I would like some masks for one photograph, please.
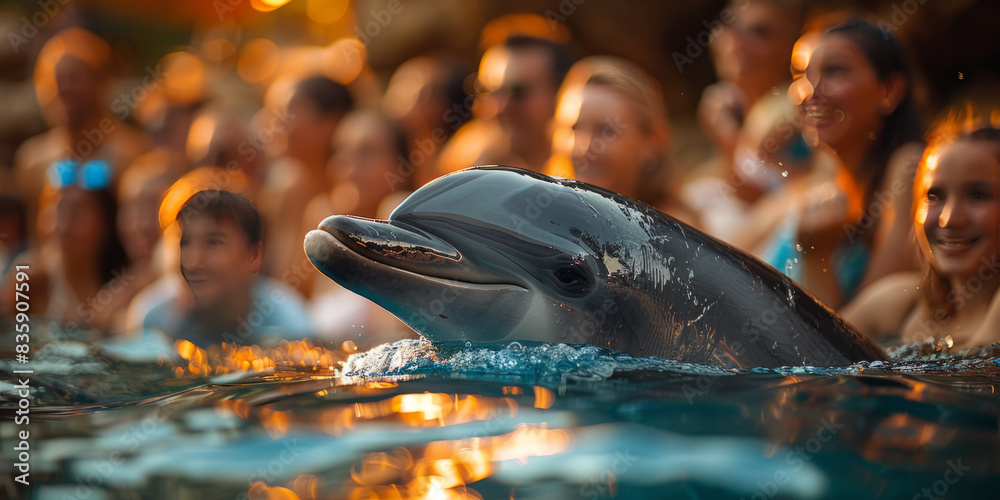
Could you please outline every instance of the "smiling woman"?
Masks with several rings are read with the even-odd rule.
[[[913,173],[922,149],[920,142],[922,130],[912,91],[913,79],[902,46],[893,36],[866,22],[853,19],[821,34],[812,52],[792,59],[798,67],[807,60],[805,72],[788,91],[798,102],[803,135],[819,152],[812,174],[760,202],[747,231],[732,241],[739,246],[756,249],[769,263],[789,274],[831,307],[838,308],[854,297],[859,289],[888,274],[915,269],[917,265],[909,218],[899,216],[910,209]]]
[[[937,125],[931,135],[931,141],[919,165],[914,186],[914,228],[925,262],[922,278],[918,273],[900,273],[876,282],[845,309],[843,316],[871,336],[898,334],[907,342],[919,341],[928,336],[945,339],[949,346],[963,347],[988,344],[999,340],[1000,306],[996,292],[1000,285],[997,260],[1000,249],[1000,130],[996,127],[1000,114],[994,112],[992,118],[976,117],[971,108],[962,112],[954,112]]]

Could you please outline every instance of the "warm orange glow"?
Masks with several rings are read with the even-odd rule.
[[[187,137],[186,152],[188,159],[194,162],[206,157],[209,151],[216,128],[216,122],[211,114],[206,113],[198,116],[190,126],[189,133]]]
[[[186,52],[174,52],[163,57],[160,61],[160,66],[165,75],[162,86],[168,101],[175,105],[188,105],[204,98],[206,83],[206,71],[204,63],[196,55]]]
[[[247,194],[248,182],[245,175],[240,171],[215,167],[202,167],[190,171],[173,184],[166,192],[160,206],[159,215],[160,227],[165,230],[175,223],[178,212],[193,195],[200,191],[208,189],[221,189],[242,194]]]
[[[247,494],[251,500],[302,500],[296,493],[289,489],[281,487],[271,487],[260,481],[256,481],[251,486]]]
[[[376,419],[394,413],[394,406],[391,400],[382,400],[382,401],[367,403],[355,403],[354,408],[356,417],[362,419]]]
[[[244,420],[248,420],[250,413],[250,405],[241,399],[230,399],[218,402],[215,406],[215,410],[218,415],[222,417],[228,417],[234,415]]]
[[[331,24],[340,20],[347,12],[350,4],[349,0],[307,0],[306,9],[306,13],[310,20],[317,23],[324,24]]]
[[[395,491],[393,498],[480,498],[479,494],[466,485],[492,476],[499,461],[516,460],[522,463],[531,457],[557,454],[568,451],[572,444],[572,432],[562,429],[549,429],[546,424],[521,424],[512,432],[498,436],[432,442],[425,446],[422,452],[398,448],[392,453],[375,453],[364,456],[360,465],[352,468],[352,479],[361,486],[352,492],[351,498],[369,498],[382,492]]]
[[[477,82],[484,92],[488,93],[496,91],[502,86],[504,77],[510,56],[507,50],[501,46],[496,46],[487,50],[481,60],[477,77]]]
[[[403,446],[390,453],[374,453],[366,455],[359,466],[352,467],[350,472],[353,480],[359,485],[376,485],[390,483],[399,481],[404,471],[410,469],[413,465],[413,459],[409,451]]]
[[[534,386],[535,399],[534,408],[546,409],[550,408],[554,403],[555,399],[554,393],[550,390],[546,388],[538,386]]]
[[[364,69],[367,61],[367,51],[365,46],[359,39],[352,37],[337,40],[322,51],[320,71],[325,77],[345,85],[349,84],[358,78]]]
[[[311,340],[305,339],[300,341],[282,340],[277,347],[264,349],[257,346],[237,346],[224,343],[210,346],[208,350],[198,348],[186,340],[178,340],[175,345],[179,355],[190,362],[179,375],[211,376],[241,371],[268,372],[281,371],[300,372],[304,370],[320,373],[329,373],[331,368],[347,357],[338,351],[314,345]]]
[[[437,176],[463,169],[475,164],[480,155],[493,145],[495,137],[501,136],[502,132],[494,120],[481,120],[477,119],[463,125],[446,144],[437,161]]]
[[[262,82],[272,77],[279,66],[280,58],[280,51],[275,43],[265,38],[259,38],[246,43],[242,49],[237,61],[237,71],[244,80],[253,83]]]
[[[319,487],[323,481],[319,476],[312,474],[299,474],[289,485],[290,489],[300,496],[302,500],[316,500],[319,496]]]
[[[355,407],[347,407],[345,408],[334,408],[323,411],[320,417],[320,422],[322,429],[330,435],[339,436],[346,430],[354,427],[355,415]]]
[[[437,477],[436,485],[444,489],[448,489],[474,482],[487,477],[493,474],[493,463],[485,450],[462,450],[450,457],[442,459],[423,459],[417,462],[411,473],[419,479]]]
[[[550,176],[571,179],[575,178],[575,171],[570,158],[561,155],[557,156],[553,155],[547,162],[544,168],[543,173]]]
[[[229,40],[220,37],[220,39],[212,40],[203,44],[201,51],[204,58],[210,61],[219,62],[226,60],[236,54],[236,46]]]
[[[372,389],[386,389],[398,387],[398,383],[389,381],[370,381],[365,384],[364,387]]]
[[[279,439],[283,437],[287,434],[289,426],[289,418],[287,413],[282,411],[276,411],[266,407],[261,410],[259,417],[261,425],[272,439]]]
[[[262,12],[270,12],[287,4],[290,0],[251,0],[251,5],[253,9]]]
[[[806,69],[807,69],[813,53],[820,40],[822,34],[820,30],[814,30],[805,33],[794,44],[790,67],[793,79],[794,80],[790,87],[787,95],[792,102],[797,106],[812,96],[813,91],[813,87],[805,76]]]
[[[927,387],[927,383],[917,382],[913,382],[911,390],[907,392],[905,398],[910,400],[917,401],[923,401],[925,397],[924,393]]]
[[[443,425],[443,418],[445,413],[450,411],[452,400],[447,394],[439,394],[425,393],[423,394],[407,394],[394,397],[392,401],[392,410],[404,417],[412,416],[411,423],[417,422],[434,420]]]
[[[93,33],[77,27],[71,27],[62,30],[45,43],[38,55],[35,64],[33,78],[35,86],[36,98],[42,108],[47,120],[53,121],[62,116],[63,110],[61,104],[57,100],[58,89],[55,76],[58,63],[66,56],[75,57],[99,74],[106,75],[110,68],[111,60],[111,49],[107,42]]]
[[[505,436],[504,440],[493,451],[492,457],[494,461],[513,460],[523,463],[531,456],[544,456],[562,453],[569,449],[571,436],[569,431],[561,429],[548,429],[546,424],[540,424],[536,427],[527,425],[521,426],[511,433]]]
[[[570,41],[570,33],[567,27],[561,23],[535,14],[525,13],[521,14],[511,14],[492,20],[483,28],[480,40],[480,49],[485,50],[503,42],[512,35],[526,35],[564,43]]]

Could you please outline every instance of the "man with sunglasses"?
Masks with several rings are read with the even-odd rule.
[[[502,84],[490,95],[496,102],[496,117],[509,142],[509,154],[504,158],[481,158],[478,163],[499,163],[522,167],[541,172],[551,153],[551,122],[555,113],[558,88],[573,62],[568,50],[561,44],[540,38],[515,34],[507,39],[494,55],[503,67],[499,72],[503,75]],[[488,68],[490,72],[498,68]]]

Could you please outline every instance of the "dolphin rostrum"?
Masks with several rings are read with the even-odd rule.
[[[861,360],[888,359],[883,350],[789,278],[754,257],[635,200],[588,184],[506,167],[488,167],[465,170],[439,178],[409,195],[385,221],[331,215],[305,237],[305,254],[320,271],[343,286],[377,303],[429,340],[463,340],[490,342],[525,340],[596,345],[638,356],[651,356],[726,367],[770,367],[792,365],[843,366]]]

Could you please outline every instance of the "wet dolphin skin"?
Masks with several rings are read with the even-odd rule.
[[[596,345],[638,356],[651,356],[726,367],[768,367],[792,365],[841,366],[862,360],[888,359],[884,352],[789,278],[744,252],[717,240],[642,203],[590,185],[506,167],[481,167],[446,175],[413,192],[385,221],[331,215],[305,237],[305,251],[312,263],[329,278],[380,305],[429,340],[465,340],[489,342],[528,340]]]

